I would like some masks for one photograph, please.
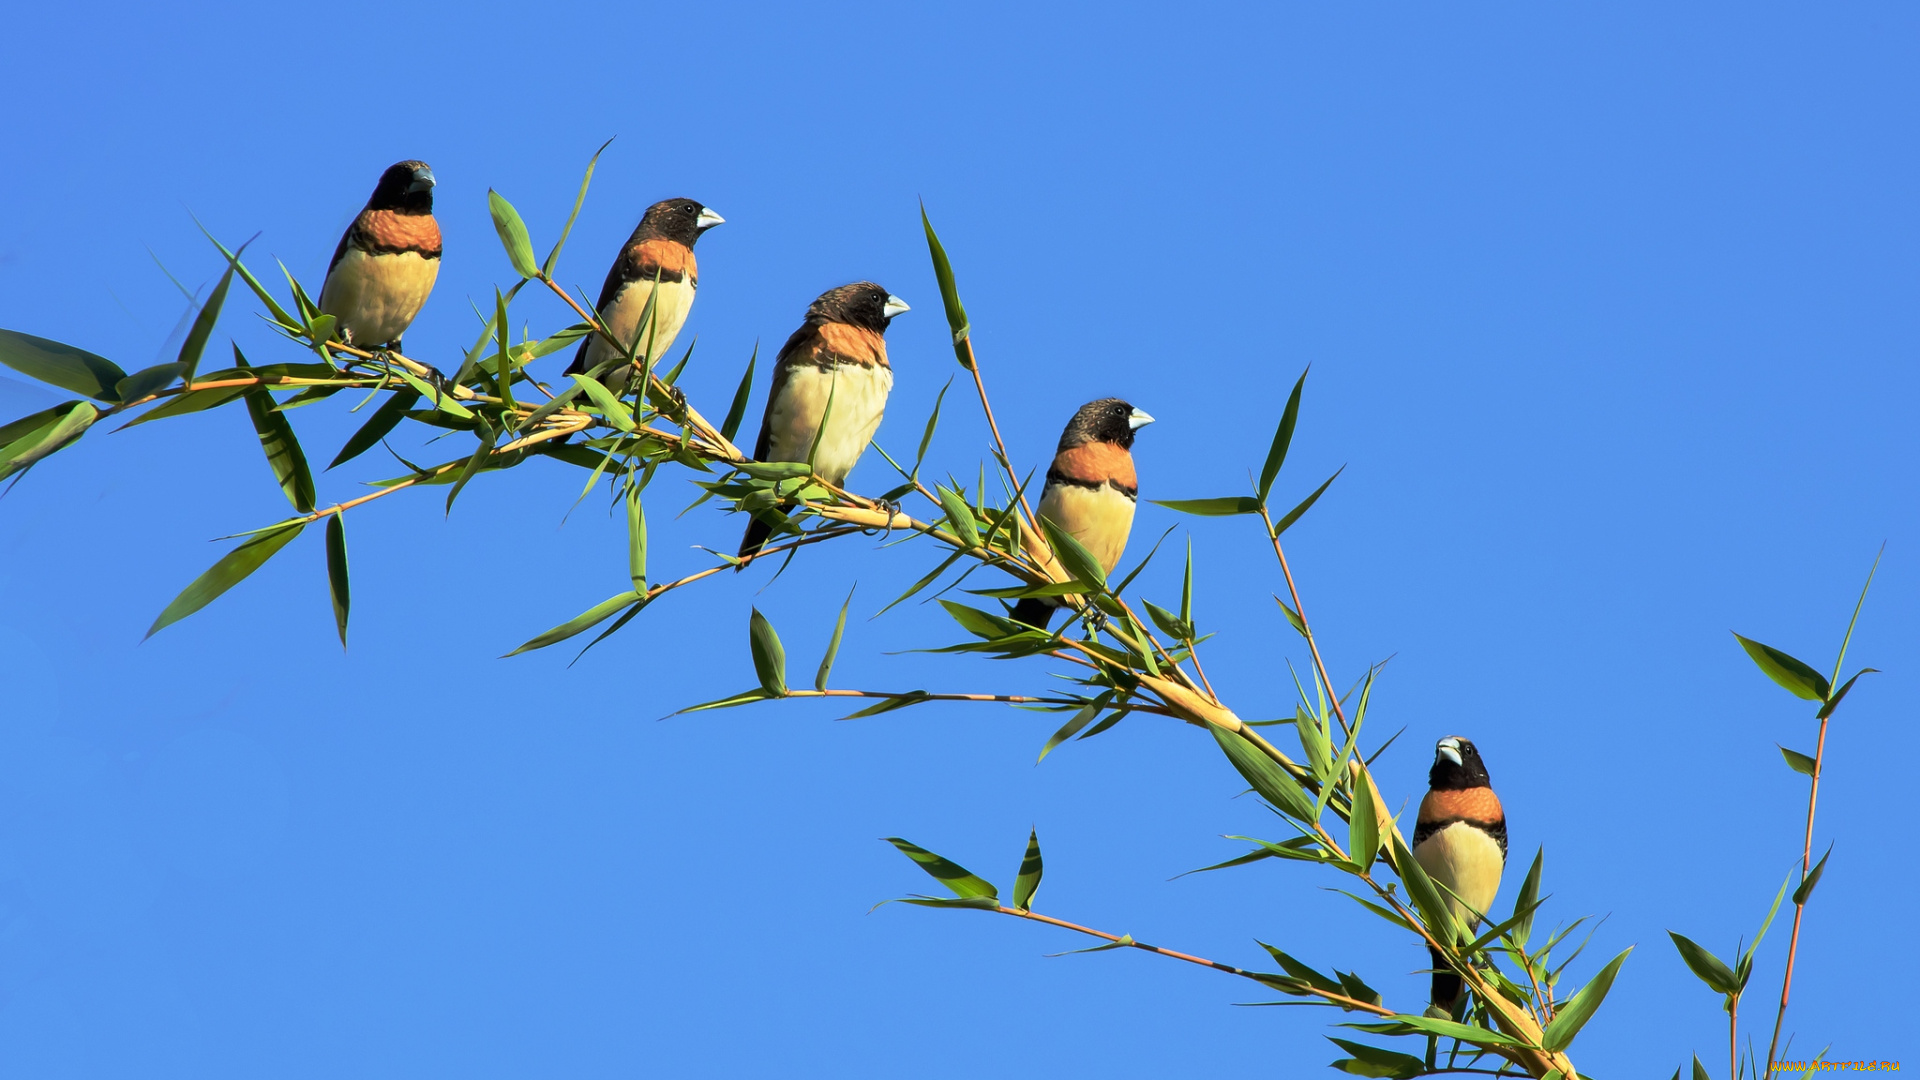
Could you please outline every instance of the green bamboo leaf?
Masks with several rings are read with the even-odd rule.
[[[315,509],[315,488],[308,464],[287,417],[275,409],[273,397],[263,388],[255,388],[246,393],[246,406],[264,453],[278,483],[294,508],[303,515]],[[248,365],[236,345],[234,349],[237,364],[244,369]]]
[[[391,369],[391,373],[404,382],[419,394],[429,399],[437,409],[459,419],[472,420],[476,418],[472,411],[459,403],[451,394],[437,389],[405,369],[397,366]]]
[[[1148,553],[1111,591],[1116,595],[1124,594],[1127,589],[1152,560],[1157,553],[1158,549],[1177,526],[1170,526],[1155,543]],[[1013,513],[1010,506],[1008,513]]]
[[[1182,590],[1180,617],[1183,622],[1189,625],[1193,624],[1192,602],[1193,598],[1193,567],[1191,535],[1188,535],[1186,559]]]
[[[8,330],[0,330],[0,363],[38,380],[96,400],[114,403],[120,400],[115,389],[128,374],[113,362],[90,352],[52,340]]]
[[[305,523],[297,519],[290,526],[258,534],[242,543],[223,556],[184,589],[158,616],[144,636],[149,638],[162,629],[198,611],[256,570],[301,532]]]
[[[643,593],[647,591],[647,571],[648,535],[641,495],[640,485],[635,483],[630,472],[627,480],[625,497],[629,530],[629,552],[630,576],[634,590]]]
[[[192,327],[177,356],[177,361],[183,368],[181,377],[190,384],[226,300],[234,272],[234,264],[230,264],[196,317]]]
[[[1262,505],[1260,500],[1245,496],[1224,497],[1182,500],[1148,500],[1156,504],[1179,512],[1202,516],[1226,516],[1258,513]]]
[[[1798,697],[1807,700],[1825,701],[1831,690],[1828,680],[1803,662],[1779,650],[1735,633],[1734,635],[1748,655],[1769,678]]]
[[[551,278],[561,252],[569,237],[572,228],[583,205],[599,157],[614,139],[608,139],[592,156],[587,167],[574,205],[560,237],[542,266],[542,272],[544,276]]]
[[[972,874],[957,864],[901,838],[885,837],[886,841],[915,862],[923,870],[961,898],[997,898],[997,889],[990,883]]]
[[[1776,744],[1789,767],[1795,771],[1810,777],[1815,775],[1816,763],[1812,757],[1789,749],[1781,745]]]
[[[1072,578],[1093,583],[1100,589],[1105,589],[1107,582],[1105,567],[1076,539],[1049,519],[1042,517],[1041,524],[1056,557]]]
[[[489,189],[488,196],[490,213],[497,232],[514,270],[523,278],[535,277],[540,271],[535,262],[530,237],[523,221],[515,208],[494,190]]]
[[[956,550],[933,570],[913,584],[908,590],[884,607],[871,618],[876,618],[916,594],[934,581],[965,554],[965,550]]]
[[[744,417],[750,396],[757,359],[757,340],[748,365],[743,375],[721,427],[721,435],[731,443],[734,438]]]
[[[190,391],[172,397],[145,411],[116,430],[121,430],[151,421],[184,415],[220,406],[245,394],[249,388],[242,385]]]
[[[329,470],[357,456],[378,443],[398,425],[408,412],[420,399],[420,392],[409,387],[391,392],[389,397],[350,438],[328,466]]]
[[[1693,1055],[1692,1066],[1692,1074],[1693,1080],[1710,1080],[1710,1074],[1697,1055]],[[1676,1072],[1675,1080],[1678,1080],[1678,1072]]]
[[[631,413],[599,380],[579,373],[569,377],[603,414],[610,425],[623,432],[631,432],[637,429]]]
[[[1257,490],[1257,500],[1264,504],[1273,483],[1281,469],[1289,448],[1295,427],[1306,374],[1304,370],[1288,399],[1262,470]]]
[[[1393,865],[1401,877],[1408,895],[1432,934],[1444,943],[1459,940],[1456,923],[1438,888],[1396,834],[1391,838],[1394,856]]]
[[[1283,533],[1295,523],[1317,501],[1344,470],[1344,464],[1339,470],[1303,501],[1276,523],[1273,534],[1276,537]]]
[[[1194,629],[1171,612],[1150,601],[1143,601],[1150,617],[1162,632],[1179,641],[1189,641],[1196,636]]]
[[[1349,818],[1349,855],[1363,874],[1369,873],[1380,846],[1377,805],[1367,770],[1361,769],[1355,775],[1352,787],[1352,803]]]
[[[916,478],[928,450],[938,425],[945,393],[950,388],[952,381],[951,376],[936,397],[936,401],[927,421],[918,449],[913,469],[909,475]]]
[[[344,513],[335,513],[329,516],[325,534],[325,551],[331,603],[337,629],[343,648],[347,646],[347,632],[350,604],[350,595],[346,541],[344,534]]]
[[[1030,830],[1030,839],[1021,863],[1014,890],[1013,907],[1022,910],[1030,910],[1031,901],[1042,879],[1043,865],[1041,850],[1037,840],[1037,829]]]
[[[115,387],[116,398],[125,403],[138,402],[169,386],[186,371],[186,364],[171,362],[148,367],[129,375]]]
[[[915,705],[930,700],[930,695],[921,689],[887,697],[873,705],[861,709],[838,719],[847,720],[871,717]]]
[[[0,480],[23,472],[41,460],[77,440],[98,419],[99,412],[90,402],[74,400],[11,423],[0,434],[6,441],[0,444]]]
[[[851,588],[839,612],[835,627],[824,655],[816,674],[815,688],[823,692],[827,689],[830,673],[843,637],[848,609],[853,592]]]
[[[770,696],[763,688],[756,688],[723,698],[683,708],[669,715],[677,716],[696,712],[736,707],[761,701],[770,700]]]
[[[745,474],[758,480],[781,481],[813,476],[813,467],[804,462],[755,462],[749,461],[737,463],[732,467]]]
[[[1352,1075],[1399,1080],[1408,1080],[1425,1074],[1427,1070],[1422,1059],[1382,1048],[1328,1036],[1329,1040],[1354,1056],[1337,1060],[1331,1063],[1332,1068]]]
[[[1275,808],[1304,822],[1311,823],[1313,804],[1295,780],[1270,758],[1238,734],[1209,725],[1208,729],[1219,744],[1233,766],[1253,788]]]
[[[1857,672],[1828,697],[1820,711],[1816,714],[1816,719],[1824,720],[1830,716],[1847,694],[1860,676],[1869,673],[1878,673],[1879,669],[1868,667]]]
[[[1631,946],[1603,967],[1587,984],[1562,1006],[1546,1028],[1542,1038],[1542,1046],[1557,1053],[1566,1049],[1603,1002],[1621,966],[1632,950]]]
[[[750,645],[754,665],[764,691],[771,697],[781,697],[787,694],[785,653],[777,634],[769,621],[754,607],[750,616]]]
[[[1539,894],[1543,867],[1544,847],[1537,849],[1535,857],[1516,897],[1513,920],[1512,936],[1515,943],[1524,950],[1530,937],[1534,913],[1541,902]]]
[[[953,531],[967,549],[980,548],[980,537],[971,508],[957,493],[942,485],[936,485],[936,493]]]
[[[603,621],[617,611],[642,599],[642,593],[627,591],[615,595],[568,621],[558,625],[524,643],[505,656],[511,656],[545,647],[574,636]]]
[[[1114,696],[1114,691],[1109,690],[1095,698],[1080,709],[1048,739],[1035,762],[1040,762],[1057,746],[1070,739],[1089,724],[1111,701]]]
[[[195,218],[195,223],[228,261],[229,265],[268,308],[277,323],[290,332],[298,331],[305,325],[303,321],[288,313],[239,259],[240,252],[244,251],[247,245],[243,244],[239,251],[230,251],[202,225]]]
[[[1733,970],[1708,950],[1691,939],[1669,930],[1669,935],[1687,966],[1700,980],[1716,992],[1723,994],[1737,993],[1741,985]]]
[[[1481,1046],[1524,1046],[1524,1041],[1507,1034],[1474,1025],[1421,1015],[1398,1014],[1388,1020],[1380,1022],[1347,1023],[1340,1026],[1377,1034],[1396,1035],[1408,1035],[1423,1034],[1458,1039],[1470,1045]]]
[[[482,470],[498,441],[500,433],[482,418],[478,422],[479,442],[473,454],[468,458],[454,480],[446,500],[444,513],[449,516],[455,500],[470,480]]]
[[[921,207],[923,224],[931,258],[957,355],[966,366],[964,344],[970,335],[970,322],[959,297],[951,264],[922,203]]]
[[[496,298],[495,333],[498,350],[496,361],[496,389],[505,410],[510,413],[516,410],[512,389],[514,371],[510,341],[510,327],[506,299],[496,286],[495,290]]]
[[[1303,637],[1309,637],[1307,627],[1303,618],[1274,593],[1273,597],[1292,627]]]
[[[1797,906],[1806,904],[1810,898],[1822,875],[1832,848],[1831,843],[1829,849],[1815,865],[1811,871],[1796,889],[1793,894],[1793,902]]]

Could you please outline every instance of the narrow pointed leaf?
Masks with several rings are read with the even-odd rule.
[[[410,387],[392,391],[387,401],[383,402],[350,438],[328,466],[329,470],[359,455],[377,444],[399,424],[406,414],[420,399],[420,392]]]
[[[924,460],[938,425],[945,393],[950,388],[952,381],[951,376],[936,397],[936,401],[926,423],[922,439],[919,445],[914,466],[909,475],[916,476]]]
[[[623,432],[633,432],[636,428],[630,410],[620,401],[597,379],[580,373],[569,376],[576,385],[604,415],[610,425]]]
[[[770,697],[782,697],[787,693],[785,674],[785,654],[777,634],[771,624],[756,608],[752,608],[750,618],[750,646],[754,665],[763,689]]]
[[[1223,497],[1182,500],[1148,500],[1156,504],[1179,512],[1202,516],[1226,516],[1257,513],[1262,505],[1260,500],[1246,496]]]
[[[1302,637],[1308,637],[1308,631],[1303,618],[1276,595],[1273,596],[1275,600],[1290,624]]]
[[[196,612],[255,571],[303,530],[303,523],[259,534],[244,542],[225,555],[191,583],[160,614],[144,636],[149,637],[168,626]]]
[[[458,418],[468,420],[475,420],[475,413],[457,401],[451,393],[441,390],[437,390],[427,382],[403,368],[393,367],[392,374],[432,402],[436,409]]]
[[[648,537],[640,486],[629,477],[626,488],[625,498],[629,531],[629,562],[630,578],[635,591],[643,593],[647,590],[647,571]]]
[[[1015,885],[1012,906],[1021,910],[1029,910],[1031,901],[1041,881],[1043,873],[1043,860],[1036,830],[1030,830],[1030,839],[1023,857]]]
[[[1443,943],[1451,938],[1457,940],[1455,921],[1438,888],[1396,835],[1391,838],[1394,850],[1394,865],[1406,887],[1407,894],[1431,932]]]
[[[1257,491],[1257,499],[1264,504],[1273,482],[1281,470],[1294,432],[1306,374],[1304,371],[1292,391],[1286,404],[1261,473]]]
[[[723,437],[729,441],[733,440],[745,415],[751,392],[757,357],[757,341],[750,357],[749,364],[743,375],[720,429]]]
[[[1515,902],[1512,933],[1513,940],[1524,949],[1530,937],[1534,914],[1540,902],[1539,894],[1543,867],[1544,851],[1543,847],[1537,849],[1535,857],[1523,881]]]
[[[532,278],[540,272],[535,261],[529,234],[520,216],[510,202],[489,188],[488,197],[490,212],[494,225],[512,266],[522,278]]]
[[[0,480],[22,472],[53,453],[76,441],[98,418],[99,412],[91,402],[75,401],[39,413],[8,425],[6,431],[14,436],[0,446]],[[38,421],[34,426],[28,426],[29,421]]]
[[[1310,822],[1313,810],[1313,803],[1296,781],[1275,762],[1238,734],[1209,725],[1208,730],[1216,739],[1232,765],[1254,789],[1274,807],[1304,822]]]
[[[886,841],[915,862],[920,868],[958,896],[968,898],[998,898],[997,889],[990,883],[976,876],[953,862],[901,838],[887,836]]]
[[[853,592],[851,588],[839,612],[836,623],[826,650],[816,674],[815,689],[822,691],[827,689],[832,667],[837,656],[844,632],[847,614]]]
[[[1107,691],[1081,708],[1049,738],[1037,758],[1036,763],[1043,760],[1057,746],[1070,739],[1089,724],[1106,706],[1114,695],[1114,691]]]
[[[1829,849],[1815,865],[1798,887],[1793,894],[1793,902],[1797,905],[1803,905],[1808,902],[1823,873],[1832,849],[1831,844]]]
[[[1687,966],[1700,980],[1717,993],[1732,994],[1739,990],[1739,982],[1733,970],[1703,946],[1680,934],[1668,930],[1669,935]]]
[[[350,604],[350,593],[346,542],[344,534],[344,513],[333,513],[328,519],[325,535],[325,552],[331,604],[343,650],[347,645],[347,633]]]
[[[0,363],[38,380],[93,399],[112,403],[120,400],[115,389],[128,374],[108,359],[64,343],[8,330],[0,330]]]
[[[1693,1058],[1692,1063],[1692,1076],[1693,1080],[1710,1080],[1710,1074],[1699,1058],[1696,1053]],[[1675,1080],[1678,1080],[1678,1073],[1676,1073]]]
[[[1566,1049],[1603,1002],[1621,966],[1632,951],[1630,947],[1610,961],[1594,977],[1563,1005],[1543,1033],[1542,1043],[1548,1050],[1561,1051]]]
[[[1042,517],[1041,524],[1056,557],[1072,578],[1090,582],[1103,589],[1107,582],[1106,571],[1099,561],[1075,538],[1049,519]]]
[[[1810,777],[1815,774],[1816,764],[1812,757],[1776,744],[1789,767],[1795,771]]]
[[[1377,855],[1380,844],[1378,810],[1367,770],[1361,769],[1355,773],[1352,788],[1353,796],[1349,819],[1349,856],[1359,867],[1362,874],[1369,872]]]
[[[1189,625],[1193,625],[1193,565],[1191,536],[1189,535],[1187,543],[1186,561],[1183,579],[1180,613],[1181,620]]]
[[[169,386],[186,371],[185,365],[177,362],[171,362],[152,366],[129,375],[114,388],[119,401],[130,403],[139,401]]]
[[[614,139],[609,139],[595,152],[586,168],[574,205],[560,236],[543,265],[541,270],[545,276],[551,277],[556,266],[559,257],[570,235],[571,230],[583,205],[599,157]]]
[[[273,398],[265,389],[253,389],[246,396],[246,406],[264,453],[277,481],[295,509],[301,513],[312,513],[315,503],[315,489],[308,464],[285,414],[275,410]],[[236,360],[244,367],[246,363],[236,347]]]
[[[230,263],[199,313],[177,356],[177,360],[182,366],[182,378],[190,384],[227,297],[235,267]]]
[[[956,535],[968,549],[980,547],[980,537],[972,511],[961,497],[955,492],[942,485],[936,485],[936,493],[948,520]]]
[[[1879,669],[1868,667],[1857,672],[1829,696],[1817,714],[1815,718],[1823,720],[1831,715],[1851,689],[1860,676],[1869,673],[1878,673]]]
[[[1829,695],[1831,687],[1826,678],[1801,661],[1779,650],[1735,633],[1734,635],[1748,655],[1768,677],[1801,699],[1824,701]]]
[[[616,594],[579,615],[527,641],[506,655],[511,656],[545,647],[574,636],[603,621],[617,611],[641,599],[641,594],[631,591]]]
[[[917,690],[888,697],[872,705],[840,718],[840,720],[848,720],[871,717],[915,705],[930,700],[930,695],[925,690]]]
[[[1427,1072],[1422,1059],[1394,1051],[1355,1042],[1327,1036],[1332,1041],[1354,1057],[1339,1059],[1330,1064],[1332,1068],[1353,1075],[1394,1080],[1410,1080]]]
[[[498,440],[500,434],[482,418],[479,422],[479,444],[460,470],[450,489],[445,505],[445,513],[449,516],[455,500],[470,480],[484,467]]]
[[[1274,533],[1276,537],[1292,526],[1306,511],[1310,509],[1344,470],[1344,464],[1339,470],[1310,495],[1275,524]]]
[[[923,203],[921,207],[924,231],[956,352],[965,364],[965,352],[961,347],[970,334],[970,322],[959,297],[953,271],[948,257],[931,223]]]

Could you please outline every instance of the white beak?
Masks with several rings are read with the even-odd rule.
[[[1462,765],[1463,761],[1459,749],[1459,742],[1457,737],[1448,737],[1439,741],[1437,748],[1438,755],[1455,765]]]
[[[1132,409],[1128,422],[1130,429],[1135,430],[1154,422],[1154,418],[1137,407]]]
[[[725,222],[724,218],[709,208],[703,208],[696,220],[696,231],[702,231]]]
[[[883,316],[890,319],[911,309],[907,303],[895,296],[889,294],[883,308]]]

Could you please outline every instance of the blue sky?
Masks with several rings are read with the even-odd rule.
[[[1434,738],[1474,737],[1507,804],[1516,853],[1545,844],[1553,916],[1608,915],[1578,972],[1639,946],[1575,1057],[1592,1076],[1665,1075],[1691,1051],[1724,1062],[1724,1016],[1665,940],[1671,927],[1725,953],[1757,924],[1797,852],[1804,791],[1772,744],[1812,749],[1811,710],[1763,680],[1727,634],[1732,628],[1828,666],[1874,551],[1888,549],[1849,661],[1887,669],[1859,687],[1834,724],[1818,836],[1836,852],[1808,916],[1791,1019],[1796,1051],[1899,1060],[1915,1044],[1898,1008],[1920,951],[1906,924],[1916,609],[1915,13],[1897,6],[1003,7],[824,9],[340,4],[310,18],[286,7],[72,4],[13,12],[0,206],[0,326],[70,341],[135,368],[171,355],[184,302],[147,253],[196,287],[220,270],[189,214],[317,285],[337,237],[387,163],[416,156],[434,164],[447,260],[408,350],[438,363],[472,339],[470,300],[512,280],[484,210],[493,186],[551,243],[593,148],[614,135],[560,271],[589,291],[648,202],[688,194],[728,217],[704,242],[690,394],[717,415],[755,342],[776,347],[823,287],[871,277],[917,306],[889,334],[898,380],[881,444],[908,448],[953,366],[915,213],[924,198],[951,252],[1012,452],[1037,465],[1079,402],[1118,393],[1160,418],[1135,449],[1148,498],[1244,491],[1294,377],[1313,366],[1282,502],[1346,467],[1289,550],[1337,680],[1389,656],[1373,722],[1408,732],[1378,767],[1390,802],[1418,798]],[[1084,942],[1007,919],[871,904],[929,884],[877,836],[904,835],[1007,884],[1031,825],[1049,857],[1040,910],[1233,963],[1260,960],[1256,936],[1417,1003],[1425,958],[1291,866],[1168,878],[1241,851],[1221,834],[1275,832],[1201,732],[1143,716],[1033,763],[1056,719],[991,707],[936,706],[845,724],[810,703],[656,720],[679,706],[749,685],[748,605],[771,616],[800,667],[814,664],[848,585],[865,617],[930,567],[929,550],[840,543],[765,586],[764,570],[688,590],[569,668],[570,651],[495,657],[625,585],[624,526],[590,499],[560,527],[581,476],[543,463],[474,482],[448,520],[437,495],[384,500],[348,518],[356,591],[351,651],[333,638],[318,536],[305,537],[213,607],[141,644],[152,616],[223,548],[206,542],[285,514],[245,417],[230,409],[83,439],[0,500],[0,1076],[973,1075],[983,1068],[1138,1077],[1318,1067],[1335,1013],[1231,1007],[1262,997],[1250,984],[1140,954],[1043,957]],[[1135,539],[1192,534],[1212,679],[1245,717],[1289,709],[1283,659],[1306,659],[1267,596],[1283,586],[1251,526],[1142,508]],[[1047,668],[888,653],[954,638],[929,606],[852,620],[835,677],[843,686],[1034,691]],[[659,483],[652,501],[656,574],[696,570],[740,528]],[[933,460],[970,477],[987,444],[976,407],[955,391]],[[309,455],[325,461],[357,423],[336,400],[291,414]],[[293,359],[237,301],[219,328],[258,359]],[[320,478],[324,503],[400,468],[370,455]],[[0,374],[0,421],[55,403],[55,392]],[[1784,926],[1766,942],[1747,1016],[1777,991]],[[571,321],[555,301],[520,305],[538,333]],[[1177,560],[1142,577],[1150,596],[1177,596]],[[868,491],[890,484],[877,458],[853,474]]]

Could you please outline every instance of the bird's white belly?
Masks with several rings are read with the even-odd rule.
[[[631,282],[617,293],[613,301],[599,313],[610,330],[623,342],[638,343],[638,355],[645,355],[651,342],[653,359],[657,362],[665,356],[689,316],[696,291],[694,284],[684,280],[678,282],[662,281],[656,286],[652,280]],[[613,348],[605,339],[596,335],[589,346],[587,365],[589,369],[613,355]],[[644,324],[640,318],[650,294],[657,294],[651,318]]]
[[[335,315],[353,342],[366,348],[399,340],[424,305],[437,277],[440,259],[428,259],[413,251],[372,255],[350,246],[326,278],[318,304],[323,313]]]
[[[1121,560],[1135,512],[1135,502],[1108,484],[1093,490],[1079,485],[1055,482],[1047,484],[1038,511],[1039,515],[1052,521],[1088,549],[1110,574]]]
[[[770,419],[769,458],[778,461],[806,461],[831,396],[831,412],[813,459],[816,472],[830,483],[840,485],[857,462],[881,422],[894,377],[886,366],[840,363],[830,373],[808,364],[790,370]]]
[[[1496,897],[1503,868],[1504,856],[1497,841],[1483,831],[1464,822],[1454,822],[1428,837],[1415,852],[1417,861],[1430,877],[1451,889],[1454,895],[1478,912],[1486,913]],[[1449,896],[1449,903],[1457,917],[1464,921],[1475,918]]]

